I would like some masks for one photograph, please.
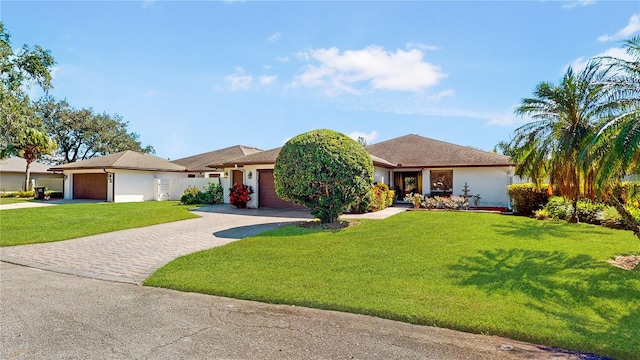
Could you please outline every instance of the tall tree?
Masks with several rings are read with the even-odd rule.
[[[4,24],[0,21],[0,157],[5,157],[11,155],[12,144],[17,136],[29,128],[41,128],[42,124],[34,114],[34,109],[26,91],[34,84],[46,91],[52,87],[50,71],[55,62],[49,51],[43,49],[37,45],[32,48],[25,44],[19,51],[14,52],[11,46],[10,35],[5,29]]]
[[[640,174],[640,36],[635,36],[624,43],[625,52],[630,56],[630,60],[612,57],[604,57],[597,59],[606,70],[612,75],[603,83],[609,92],[606,101],[608,116],[601,125],[592,143],[591,151],[583,153],[583,157],[588,161],[594,161],[601,160],[596,179],[599,189],[606,201],[615,207],[627,224],[634,232],[636,236],[640,239],[640,224],[626,209],[622,199],[623,195],[628,203],[634,203],[640,196],[640,190],[638,184],[630,184],[631,188],[627,187],[626,194],[622,194],[620,182],[632,174]]]
[[[24,158],[26,161],[25,179],[24,190],[27,191],[31,190],[30,177],[30,166],[41,154],[51,154],[57,147],[56,143],[45,133],[33,128],[28,128],[21,131],[16,137],[12,145],[14,148],[17,155]]]
[[[601,120],[601,116],[606,109],[601,105],[605,91],[602,80],[607,73],[600,70],[596,62],[590,62],[584,70],[576,74],[570,67],[557,86],[545,81],[536,86],[533,98],[525,98],[515,111],[518,115],[530,117],[534,120],[518,128],[510,145],[514,152],[514,158],[518,163],[516,175],[538,178],[545,173],[549,175],[550,187],[573,203],[574,211],[569,221],[578,222],[576,209],[578,200],[582,195],[593,196],[593,176],[596,164],[581,161],[581,154],[596,134],[596,126]]]
[[[142,147],[138,133],[128,131],[128,122],[124,122],[119,115],[97,114],[91,109],[84,108],[78,110],[71,107],[66,100],[57,102],[50,96],[38,102],[38,114],[42,119],[48,132],[59,145],[59,149],[54,157],[54,162],[65,163],[79,161],[94,157],[127,150],[132,150],[147,153],[154,153],[154,148],[150,146]]]

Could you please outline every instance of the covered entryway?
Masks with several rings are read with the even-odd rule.
[[[80,199],[107,200],[107,173],[87,173],[85,174],[73,174],[73,199]]]
[[[295,204],[292,202],[283,200],[278,197],[275,190],[273,170],[258,170],[258,195],[259,207],[280,208],[286,208],[303,209],[306,207]]]

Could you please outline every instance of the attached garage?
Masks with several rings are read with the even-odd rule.
[[[73,175],[73,198],[78,199],[107,200],[107,173],[78,173]]]
[[[260,207],[281,208],[304,209],[305,207],[292,202],[283,200],[278,197],[275,190],[273,170],[258,170],[258,188],[259,205]]]

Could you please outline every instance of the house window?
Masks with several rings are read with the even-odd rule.
[[[431,191],[432,195],[451,195],[453,191],[453,170],[430,170]]]
[[[220,176],[220,174],[215,174],[209,173],[208,176],[210,178],[219,178]]]
[[[194,174],[188,174],[188,178],[194,178],[197,176]]]

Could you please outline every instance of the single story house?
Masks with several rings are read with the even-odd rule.
[[[64,182],[64,199],[87,199],[102,200],[110,202],[121,202],[175,200],[179,200],[183,193],[188,176],[186,167],[182,166],[152,155],[139,153],[134,151],[125,151],[99,157],[52,167],[48,170],[63,174]]]
[[[278,198],[275,192],[273,170],[280,148],[265,151],[255,148],[238,145],[177,160],[172,162],[155,156],[128,151],[68,164],[52,167],[51,171],[64,174],[64,191],[66,199],[97,199],[116,202],[158,200],[179,200],[187,186],[203,187],[213,178],[224,187],[224,200],[228,202],[228,190],[234,183],[249,185],[255,190],[248,207],[294,208],[300,206]],[[464,195],[465,187],[469,196],[480,195],[479,206],[511,207],[506,187],[513,182],[513,165],[509,157],[411,134],[371,145],[366,147],[374,166],[374,180],[388,185],[397,192],[399,199],[412,192],[430,196],[445,195]]]
[[[399,199],[412,192],[430,196],[463,195],[466,183],[467,195],[480,195],[479,206],[510,207],[510,199],[507,193],[507,186],[513,182],[513,164],[509,157],[468,147],[453,144],[411,134],[375,144],[366,147],[374,163],[374,180],[388,185],[397,192]],[[223,169],[224,175],[221,181],[225,189],[225,200],[228,199],[228,188],[235,183],[252,186],[254,190],[249,207],[272,207],[279,208],[296,207],[293,203],[284,201],[278,198],[275,192],[273,173],[275,162],[281,148],[277,148],[262,152],[259,152],[228,161],[209,164],[210,168]]]
[[[0,160],[0,192],[15,192],[23,190],[25,181],[26,161],[24,158],[16,157],[13,157]],[[43,186],[49,190],[58,191],[63,191],[63,176],[60,174],[55,174],[47,170],[51,166],[37,162],[32,162],[30,166],[30,177],[32,186]]]

